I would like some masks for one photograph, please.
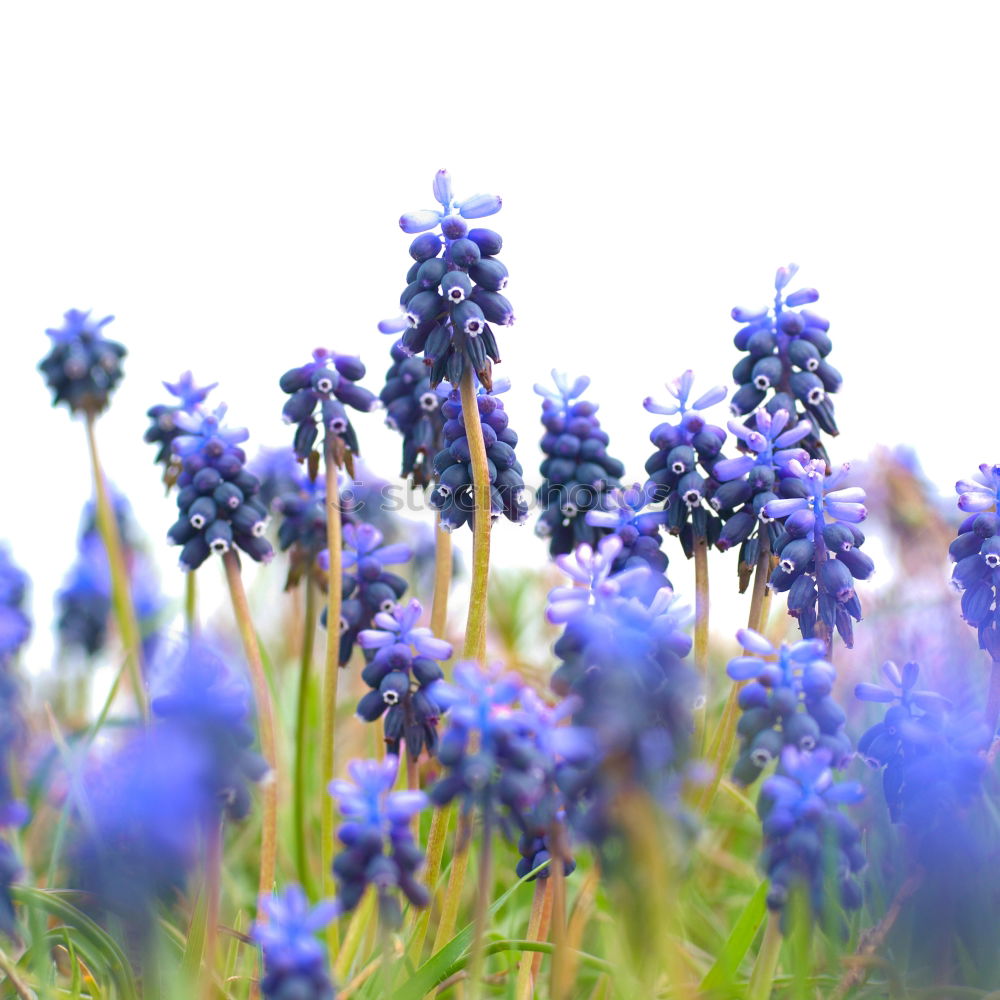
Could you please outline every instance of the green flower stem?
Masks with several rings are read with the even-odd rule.
[[[316,886],[310,866],[307,839],[306,803],[307,799],[306,778],[306,764],[309,729],[310,674],[314,650],[317,613],[316,587],[312,579],[311,561],[304,575],[305,601],[303,634],[298,682],[295,741],[294,778],[294,801],[293,805],[296,865],[300,881],[311,899],[316,899]]]
[[[197,613],[197,588],[195,571],[190,571],[185,574],[185,589],[184,612],[185,624],[188,635],[195,635],[199,630],[199,625]]]
[[[339,675],[340,624],[342,599],[342,529],[338,477],[338,470],[342,444],[335,434],[328,431],[324,439],[324,463],[326,498],[326,518],[329,565],[327,599],[327,631],[323,686],[321,748],[323,803],[321,814],[323,890],[323,898],[334,898],[336,891],[332,870],[332,855],[334,844],[334,802],[326,790],[336,774],[335,757],[336,715]],[[337,955],[339,943],[338,921],[330,921],[327,932],[328,945],[331,955]]]
[[[334,965],[334,977],[337,982],[343,982],[350,971],[358,952],[364,933],[370,926],[375,913],[376,898],[374,890],[369,887],[365,892],[350,918],[341,947],[335,958]]]
[[[0,972],[3,972],[7,982],[21,1000],[35,1000],[36,994],[25,983],[20,977],[16,963],[0,947]]]
[[[551,878],[537,878],[535,882],[534,893],[525,938],[530,941],[539,941],[541,937],[541,925],[548,895],[548,889]],[[526,951],[519,960],[515,996],[515,1000],[531,1000],[534,986],[533,975],[534,955]]]
[[[551,929],[554,948],[550,979],[550,1000],[564,1000],[569,994],[572,984],[569,980],[569,956],[567,952],[567,912],[566,881],[564,865],[565,845],[561,830],[558,824],[554,824],[549,833],[550,842],[553,847],[550,880],[552,884]]]
[[[742,684],[733,682],[706,758],[712,768],[712,777],[699,802],[699,809],[703,815],[708,812],[717,793],[736,738],[736,717],[738,709],[738,695]],[[764,531],[754,572],[750,609],[747,628],[760,633],[763,626],[764,605],[771,565],[770,539]],[[749,651],[744,650],[744,655],[749,655]]]
[[[492,521],[490,484],[485,443],[483,437],[472,368],[467,365],[460,384],[463,420],[470,451],[475,507],[473,527],[473,557],[471,593],[463,651],[463,658],[485,662],[487,597],[490,547],[490,533]]]
[[[762,942],[750,978],[745,1000],[768,1000],[771,996],[773,983],[781,951],[782,941],[778,913],[769,912]]]
[[[451,533],[442,529],[439,515],[435,525],[435,550],[434,587],[430,626],[434,635],[443,638],[446,630],[448,603],[452,574],[452,544]]]
[[[469,857],[469,832],[466,820],[460,820],[456,832],[456,846],[452,855],[449,879],[445,892],[439,921],[432,948],[432,953],[437,953],[450,941],[454,934]]]
[[[704,745],[706,708],[708,693],[709,592],[708,562],[707,557],[708,547],[705,538],[696,538],[694,542],[695,591],[694,663],[701,681],[704,704],[695,711],[695,747],[700,756]]]
[[[107,554],[111,580],[113,608],[121,639],[128,658],[128,664],[135,700],[144,718],[148,717],[148,705],[142,677],[142,656],[141,633],[135,613],[121,539],[98,454],[95,431],[96,415],[87,411],[85,421],[86,433],[96,497],[97,524]]]
[[[493,861],[492,841],[493,829],[489,817],[484,817],[478,864],[477,892],[474,907],[472,940],[470,947],[469,975],[470,981],[469,1000],[479,1000],[482,992],[484,959],[484,940],[492,887]]]
[[[263,811],[262,822],[262,836],[258,887],[259,895],[271,895],[274,886],[276,862],[278,798],[280,778],[276,748],[276,735],[274,711],[269,685],[263,664],[236,553],[232,548],[222,556],[235,617],[245,655],[250,668],[250,675],[255,697],[262,753],[271,770],[262,784]],[[264,918],[262,912],[257,919]]]
[[[449,808],[439,808],[434,811],[428,836],[425,864],[425,881],[431,892],[435,894],[441,871],[442,861],[449,823],[453,810]],[[409,956],[415,965],[419,965],[431,917],[432,903],[420,913],[409,949]]]

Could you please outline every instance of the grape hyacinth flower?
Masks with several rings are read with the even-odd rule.
[[[427,889],[416,880],[416,873],[423,861],[423,855],[414,839],[411,827],[412,818],[428,804],[427,796],[421,791],[392,791],[398,769],[398,758],[389,754],[383,761],[353,760],[347,765],[351,780],[334,780],[329,789],[345,820],[336,835],[345,848],[334,857],[333,870],[338,886],[337,904],[340,912],[349,912],[355,908],[370,884],[377,893],[380,919],[387,929],[397,930],[402,920],[400,904],[393,891],[399,889],[410,903],[417,907],[425,907],[431,899]]]
[[[990,732],[983,723],[958,717],[950,700],[934,691],[917,688],[920,669],[916,662],[906,662],[901,670],[890,660],[881,667],[884,684],[860,683],[854,688],[857,699],[887,705],[884,718],[868,729],[858,741],[858,751],[873,767],[883,771],[883,791],[892,822],[903,824],[936,854],[956,833],[956,818],[967,812],[970,804],[981,795],[988,764],[984,755],[990,744]]]
[[[157,404],[146,410],[152,425],[144,432],[144,442],[157,445],[156,463],[163,466],[165,482],[169,489],[177,475],[176,460],[171,444],[182,432],[175,419],[177,412],[193,415],[218,383],[200,387],[195,384],[192,373],[188,371],[181,374],[176,383],[163,382],[164,387],[176,399],[177,403]]]
[[[268,764],[253,748],[255,737],[252,721],[252,701],[245,678],[228,665],[218,653],[201,639],[190,639],[176,649],[166,651],[154,668],[151,686],[151,709],[161,727],[175,733],[201,754],[206,799],[232,820],[241,820],[249,814],[251,802],[248,784],[260,782],[268,773]]]
[[[622,545],[611,566],[611,572],[616,573],[646,565],[651,571],[650,580],[655,589],[672,588],[666,573],[670,561],[662,549],[663,536],[661,530],[669,515],[663,510],[655,511],[645,509],[653,503],[657,487],[650,481],[644,486],[636,483],[629,487],[613,489],[602,498],[601,509],[586,512],[587,523],[608,530],[621,541]]]
[[[658,450],[646,461],[645,469],[655,487],[654,502],[664,502],[668,516],[666,524],[670,533],[679,536],[686,556],[692,558],[695,539],[701,539],[711,546],[718,540],[721,525],[710,502],[718,485],[713,476],[714,464],[722,459],[721,450],[727,435],[722,428],[706,423],[702,412],[725,399],[726,388],[715,386],[688,404],[694,378],[694,371],[688,370],[666,385],[675,402],[660,404],[647,397],[644,408],[651,413],[680,417],[676,425],[665,421],[651,431],[650,440]]]
[[[290,553],[289,569],[285,590],[292,589],[315,562],[321,553],[328,548],[325,480],[312,478],[296,465],[293,481],[287,484],[274,499],[270,508],[280,516],[278,539],[279,548]],[[341,509],[342,520],[346,516]]]
[[[412,599],[407,606],[397,606],[390,612],[380,612],[373,617],[376,628],[361,630],[357,641],[370,657],[362,673],[362,679],[372,689],[358,702],[357,715],[365,721],[372,722],[384,716],[384,739],[389,752],[398,757],[401,742],[405,742],[406,750],[411,760],[416,760],[424,749],[433,755],[437,747],[437,726],[441,711],[430,688],[444,676],[439,662],[449,660],[453,650],[449,643],[434,636],[429,628],[417,626],[424,610],[418,600]]]
[[[803,890],[814,918],[824,921],[829,913],[839,908],[858,909],[862,900],[861,889],[853,876],[865,866],[866,858],[860,843],[860,833],[853,823],[838,809],[838,805],[858,803],[864,796],[864,789],[856,782],[833,782],[829,752],[821,748],[807,753],[787,745],[782,751],[778,772],[763,783],[758,801],[764,836],[761,864],[770,881],[766,904],[771,911],[782,911],[782,929],[787,930],[785,905],[794,890]],[[829,882],[836,879],[836,896],[831,896]]]
[[[259,944],[263,952],[264,975],[260,985],[264,1000],[334,1000],[335,992],[327,972],[328,958],[325,947],[315,934],[337,916],[337,905],[327,900],[311,908],[305,894],[299,886],[290,886],[282,893],[261,899],[260,908],[267,916],[267,921],[254,923],[249,936]]]
[[[343,528],[343,599],[341,607],[339,664],[346,665],[362,631],[371,627],[378,613],[391,613],[409,585],[403,577],[388,571],[386,567],[408,562],[412,557],[412,550],[407,544],[397,543],[383,545],[383,534],[372,525],[364,523],[346,523]],[[318,556],[318,565],[325,571],[329,571],[328,550]],[[320,621],[327,626],[325,609]]]
[[[980,647],[990,655],[994,663],[1000,662],[1000,528],[997,499],[1000,494],[1000,465],[983,464],[973,480],[960,480],[956,485],[959,500],[958,507],[967,515],[949,549],[949,555],[955,563],[951,579],[963,591],[961,603],[962,616],[977,632]]]
[[[749,653],[729,661],[727,672],[732,681],[747,682],[740,690],[737,702],[742,713],[736,730],[741,738],[740,754],[733,772],[734,780],[743,785],[751,784],[768,764],[779,757],[786,745],[804,752],[820,749],[827,753],[830,766],[837,768],[845,767],[852,755],[851,743],[844,731],[846,716],[831,694],[836,677],[835,668],[825,659],[826,643],[812,638],[776,648],[765,637],[749,628],[737,631],[738,642]]]
[[[247,429],[226,427],[223,423],[227,407],[223,404],[213,412],[177,413],[175,419],[182,432],[171,444],[180,464],[177,499],[180,517],[168,531],[169,541],[182,546],[180,565],[184,571],[196,570],[212,553],[223,554],[236,546],[256,561],[268,562],[274,553],[264,534],[267,522],[267,508],[258,500],[259,481],[246,467],[246,454],[240,446],[249,436]]]
[[[820,295],[814,288],[802,288],[786,294],[785,288],[799,270],[796,264],[778,268],[775,279],[774,307],[755,310],[733,308],[731,318],[743,325],[733,340],[737,349],[748,353],[733,369],[733,380],[739,386],[730,403],[735,416],[749,415],[766,402],[766,408],[773,416],[779,409],[788,412],[796,423],[807,418],[813,430],[801,443],[811,457],[829,462],[820,438],[820,432],[836,436],[838,432],[830,396],[840,388],[842,377],[826,360],[832,346],[828,333],[830,322],[802,307],[816,301]]]
[[[275,448],[261,448],[248,467],[259,481],[258,499],[269,510],[277,496],[296,487],[299,480],[301,466],[291,446],[280,446]]]
[[[45,330],[52,341],[52,348],[38,366],[52,392],[54,405],[65,402],[73,413],[82,412],[95,416],[105,409],[122,376],[121,361],[126,353],[124,345],[104,337],[103,330],[115,317],[109,316],[99,320],[92,317],[90,311],[70,310],[64,314],[64,321],[62,327]]]
[[[378,397],[386,409],[386,425],[400,433],[403,439],[401,476],[410,478],[414,486],[428,487],[433,474],[431,466],[432,459],[442,448],[442,431],[444,419],[441,409],[442,396],[431,385],[428,369],[420,359],[411,357],[398,341],[391,349],[392,364],[386,373],[385,383]]]
[[[508,417],[498,396],[509,388],[509,380],[496,381],[491,392],[481,385],[477,392],[477,402],[490,475],[491,510],[494,519],[504,516],[515,523],[523,523],[529,514],[524,494],[523,469],[516,456],[515,449],[518,439],[516,432],[508,426]],[[433,459],[436,484],[429,497],[430,506],[440,512],[440,526],[448,532],[467,524],[473,528],[475,507],[472,485],[473,477],[471,454],[463,417],[459,390],[453,390],[442,403],[444,448]]]
[[[761,513],[768,501],[778,498],[778,481],[792,475],[785,467],[793,458],[800,463],[808,462],[808,452],[795,446],[812,432],[812,425],[803,420],[789,428],[790,413],[786,410],[778,410],[773,414],[760,408],[747,426],[734,420],[727,423],[743,455],[717,462],[713,468],[713,475],[720,484],[710,502],[723,518],[724,525],[715,545],[723,551],[739,544],[739,571],[742,592],[749,583],[749,574],[756,564],[763,544],[772,552],[782,533],[781,526]]]
[[[26,612],[28,577],[13,561],[6,545],[0,545],[0,671],[6,671],[31,635],[31,623]]]
[[[511,304],[502,293],[507,284],[508,272],[497,256],[503,244],[500,235],[487,228],[468,228],[468,221],[492,215],[501,210],[501,198],[482,194],[460,201],[454,197],[448,172],[440,169],[434,179],[434,195],[442,209],[411,212],[400,217],[400,226],[407,234],[417,234],[408,249],[414,262],[406,274],[406,286],[400,298],[401,316],[379,322],[380,333],[403,335],[399,345],[412,356],[422,355],[428,367],[432,387],[446,379],[456,386],[469,366],[488,390],[492,390],[492,363],[500,361],[499,349],[491,326],[509,326],[515,321]]]
[[[850,469],[848,464],[828,477],[824,461],[812,460],[804,464],[793,458],[784,467],[792,474],[779,483],[780,498],[765,503],[762,509],[763,517],[783,520],[784,532],[773,548],[779,560],[768,582],[773,591],[788,594],[788,614],[797,619],[803,638],[814,638],[818,622],[826,629],[827,642],[831,643],[835,627],[849,649],[853,644],[853,620],[861,621],[861,605],[854,588],[854,580],[868,580],[874,571],[874,562],[859,549],[865,537],[857,526],[867,515],[864,489],[843,486]]]
[[[359,453],[358,439],[345,407],[350,407],[361,412],[369,412],[379,405],[378,397],[357,383],[365,376],[366,368],[358,357],[340,354],[318,347],[313,353],[313,362],[288,370],[280,379],[280,388],[290,396],[283,407],[283,419],[287,423],[296,425],[293,447],[299,460],[307,460],[318,438],[317,409],[324,429],[342,441],[349,457]]]
[[[579,543],[594,544],[605,532],[587,517],[588,512],[600,510],[608,492],[619,485],[625,466],[606,452],[609,439],[596,416],[598,405],[579,398],[591,383],[589,377],[583,376],[572,381],[565,374],[552,370],[556,391],[537,383],[533,390],[542,397],[542,422],[546,432],[539,443],[545,457],[541,465],[543,481],[537,497],[542,509],[536,529],[538,536],[549,539],[549,549],[552,556],[568,553]]]

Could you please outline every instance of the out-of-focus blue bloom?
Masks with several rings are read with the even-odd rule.
[[[622,547],[613,564],[614,573],[646,565],[652,572],[650,578],[655,588],[672,587],[666,573],[669,563],[668,557],[662,550],[662,528],[669,516],[666,510],[646,510],[653,503],[657,488],[651,481],[644,486],[636,483],[627,488],[615,488],[603,496],[601,509],[589,511],[586,515],[587,522],[595,527],[609,529],[622,543]]]
[[[276,497],[296,487],[301,475],[301,466],[291,446],[283,446],[275,448],[261,448],[248,468],[259,480],[259,499],[269,510]]]
[[[170,486],[177,469],[172,469],[175,459],[172,447],[173,440],[182,433],[175,418],[178,412],[193,414],[218,383],[200,387],[196,385],[191,372],[187,371],[181,374],[176,383],[163,382],[164,387],[177,401],[176,403],[158,404],[148,408],[147,413],[152,425],[144,432],[144,441],[158,446],[155,462],[164,466],[164,481]]]
[[[18,879],[22,872],[22,867],[12,847],[5,840],[0,840],[0,931],[12,938],[16,936],[16,917],[13,902],[10,893],[10,888]]]
[[[52,341],[52,348],[38,366],[52,392],[54,405],[65,402],[72,412],[100,413],[108,404],[110,396],[122,377],[121,360],[127,352],[121,343],[104,338],[103,328],[115,318],[110,315],[99,320],[92,317],[90,311],[69,310],[65,315],[62,327],[45,330]]]
[[[201,639],[189,639],[173,650],[165,650],[153,668],[151,684],[151,709],[163,727],[175,732],[200,753],[205,768],[204,779],[206,796],[218,811],[235,820],[243,819],[250,810],[251,800],[248,785],[261,780],[267,774],[268,764],[252,749],[254,741],[250,695],[245,677],[227,664],[219,654]]]
[[[0,545],[0,670],[6,670],[21,648],[27,641],[31,633],[31,623],[26,613],[26,604],[28,577],[13,561],[6,545]]]
[[[516,523],[523,523],[529,515],[524,493],[523,469],[516,456],[517,433],[508,425],[508,416],[498,395],[509,388],[509,380],[497,380],[490,392],[482,384],[477,391],[477,403],[490,474],[491,513],[494,519],[503,516]],[[444,448],[434,457],[435,486],[429,497],[430,505],[440,512],[440,526],[449,532],[466,524],[472,529],[474,522],[475,504],[470,446],[466,435],[459,390],[453,390],[442,403]]]
[[[442,396],[431,386],[428,367],[418,358],[411,357],[398,342],[391,349],[392,364],[386,373],[385,383],[378,397],[386,408],[386,425],[400,433],[403,439],[401,476],[410,477],[414,486],[428,487],[432,476],[431,459],[443,448],[442,433],[444,418],[441,409]]]
[[[272,508],[279,516],[278,539],[280,550],[290,552],[290,566],[286,589],[291,589],[313,565],[319,554],[327,549],[327,517],[325,479],[311,478],[302,469],[296,469],[294,479],[273,499]]]
[[[829,397],[839,389],[843,377],[825,360],[832,346],[828,333],[829,322],[802,306],[815,302],[819,296],[815,289],[805,288],[786,294],[784,290],[799,268],[796,264],[777,269],[773,307],[756,310],[732,309],[732,318],[742,326],[733,340],[737,349],[748,353],[733,369],[733,378],[739,388],[732,398],[732,411],[737,416],[749,414],[766,402],[766,410],[775,415],[779,409],[788,412],[797,421],[807,419],[814,430],[801,443],[811,457],[829,461],[819,438],[821,432],[833,435],[838,433],[832,402]]]
[[[385,334],[403,334],[399,346],[410,355],[422,355],[429,367],[430,384],[434,387],[445,378],[456,386],[469,365],[489,391],[492,387],[492,362],[500,361],[499,350],[490,324],[508,327],[515,320],[510,302],[501,293],[507,285],[508,271],[497,257],[503,243],[499,234],[486,228],[469,228],[467,221],[497,213],[502,201],[493,195],[477,195],[462,201],[454,199],[447,170],[438,171],[433,190],[443,210],[424,210],[403,215],[399,222],[404,232],[417,235],[408,249],[414,261],[406,276],[406,286],[400,298],[401,316],[379,322],[378,329]]]
[[[368,660],[361,677],[371,689],[358,703],[357,713],[364,721],[374,721],[384,715],[384,732],[386,745],[391,753],[398,756],[401,742],[405,741],[406,751],[416,761],[424,748],[432,755],[437,747],[437,725],[441,710],[431,692],[432,686],[444,677],[439,662],[450,659],[453,647],[445,641],[434,637],[430,629],[417,625],[423,610],[419,601],[412,599],[407,606],[397,606],[390,612],[380,612],[373,617],[376,628],[362,630],[357,638]]]
[[[745,785],[752,783],[772,760],[777,759],[785,746],[792,746],[806,752],[819,748],[828,753],[831,767],[843,767],[851,757],[852,746],[844,731],[845,714],[831,694],[836,677],[835,668],[825,659],[826,645],[822,640],[805,640],[776,648],[763,636],[749,628],[737,632],[738,641],[749,654],[736,657],[728,663],[727,672],[731,680],[749,682],[740,690],[738,703],[742,713],[737,729],[741,739],[741,753],[734,769],[734,779]]]
[[[68,855],[70,866],[69,887],[86,892],[90,907],[101,916],[117,916],[126,935],[143,937],[153,928],[158,903],[172,901],[183,887],[197,859],[199,839],[206,817],[203,746],[188,740],[183,733],[168,727],[157,726],[134,732],[111,756],[91,761],[80,775],[70,774],[70,803],[74,820]]]
[[[333,871],[338,883],[337,903],[341,912],[348,912],[356,906],[370,884],[378,895],[380,917],[387,928],[396,929],[401,925],[401,908],[393,890],[399,889],[413,906],[425,907],[430,899],[427,889],[417,882],[415,875],[423,861],[423,855],[412,835],[411,820],[428,802],[427,796],[421,791],[392,791],[398,769],[398,758],[389,754],[383,761],[353,760],[347,765],[351,781],[337,780],[331,782],[329,791],[336,801],[345,821],[338,831],[338,838],[345,848],[334,858]]]
[[[758,804],[764,835],[762,866],[771,881],[766,903],[771,910],[782,911],[792,892],[798,889],[804,890],[814,917],[821,920],[838,908],[857,909],[862,902],[861,888],[852,876],[865,866],[866,858],[860,843],[860,833],[851,821],[839,811],[838,805],[858,803],[864,796],[864,789],[856,782],[834,782],[828,752],[822,749],[806,752],[787,745],[782,751],[779,771],[762,784]],[[830,894],[830,881],[835,881],[836,896]],[[782,913],[782,928],[787,923]]]
[[[978,475],[971,480],[961,480],[956,485],[960,508],[968,515],[959,527],[958,534],[949,549],[949,555],[955,563],[952,578],[957,587],[963,591],[961,605],[962,615],[966,622],[977,629],[980,648],[989,653],[994,662],[1000,662],[1000,545],[1000,517],[998,513],[997,496],[1000,489],[1000,465],[982,464]]]
[[[717,541],[722,526],[711,503],[718,484],[713,472],[715,464],[723,459],[721,450],[726,438],[725,429],[707,423],[702,412],[724,399],[727,390],[720,386],[715,386],[688,404],[695,374],[690,369],[666,385],[676,403],[658,404],[648,397],[643,404],[649,412],[679,417],[677,423],[663,422],[650,433],[650,440],[657,449],[644,465],[653,487],[653,497],[656,502],[664,502],[667,515],[666,525],[671,534],[678,535],[688,559],[692,557],[695,539],[703,539],[710,545]]]
[[[854,588],[854,579],[867,580],[874,571],[874,561],[860,550],[865,537],[857,526],[867,515],[864,489],[843,486],[851,467],[846,464],[828,477],[823,461],[812,460],[804,464],[793,458],[783,465],[790,474],[778,483],[779,498],[768,501],[760,510],[763,517],[783,521],[783,532],[772,549],[780,559],[769,580],[772,591],[788,593],[788,614],[797,619],[803,638],[813,638],[818,620],[824,625],[831,642],[835,627],[849,648],[853,645],[853,619],[861,621],[861,605]]]
[[[266,1000],[334,1000],[334,989],[326,970],[328,962],[326,948],[315,934],[337,916],[337,905],[332,902],[323,902],[312,908],[300,886],[289,886],[283,893],[261,899],[260,906],[268,921],[254,923],[249,935],[262,947],[264,962],[264,977],[261,982],[261,991]]]
[[[223,422],[227,407],[221,404],[211,413],[198,408],[194,413],[180,412],[174,416],[181,433],[171,442],[174,453],[180,461],[177,502],[180,517],[168,531],[169,541],[182,547],[179,564],[186,571],[194,571],[213,553],[224,554],[235,546],[257,561],[269,561],[274,552],[265,536],[268,510],[258,497],[259,481],[246,467],[246,454],[240,446],[250,436],[245,429],[227,427]]]
[[[598,405],[579,398],[591,382],[586,376],[571,381],[568,376],[553,370],[552,375],[557,391],[535,384],[535,392],[543,396],[541,419],[546,432],[539,444],[545,456],[541,465],[543,480],[538,496],[542,510],[536,528],[538,535],[548,539],[551,555],[568,553],[578,543],[594,544],[606,531],[587,515],[601,509],[609,492],[618,486],[625,466],[607,453],[608,437],[596,415]]]
[[[342,440],[349,454],[359,453],[358,439],[345,406],[367,413],[379,405],[378,397],[358,384],[367,371],[360,358],[319,348],[313,351],[313,362],[287,371],[280,379],[280,388],[290,395],[283,408],[283,418],[287,423],[296,425],[293,447],[298,459],[308,459],[318,437],[318,418],[326,432]]]
[[[388,571],[385,567],[408,562],[412,557],[410,546],[400,543],[383,545],[383,533],[369,523],[346,523],[343,527],[343,598],[341,606],[339,663],[343,666],[348,662],[360,632],[371,627],[377,613],[391,613],[409,586],[403,577]],[[317,563],[325,571],[329,571],[329,551],[325,550],[319,554]],[[327,625],[325,609],[321,620]]]

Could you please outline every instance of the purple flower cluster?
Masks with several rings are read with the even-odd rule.
[[[763,404],[772,415],[783,409],[797,422],[802,418],[809,421],[813,431],[801,442],[811,457],[829,461],[820,440],[820,432],[835,436],[838,432],[830,395],[838,390],[842,381],[841,374],[825,360],[832,346],[828,333],[830,322],[802,307],[817,301],[820,294],[813,288],[802,288],[786,294],[785,289],[799,269],[796,264],[777,269],[773,307],[756,310],[732,309],[732,318],[742,326],[734,339],[735,347],[747,354],[733,369],[733,378],[739,388],[730,402],[735,416],[750,414]]]
[[[168,531],[169,541],[182,547],[179,565],[186,571],[196,570],[212,553],[224,554],[236,546],[256,561],[269,561],[274,552],[264,535],[268,516],[266,506],[258,499],[259,481],[246,467],[246,455],[240,444],[250,436],[244,428],[229,428],[223,424],[227,406],[221,405],[213,413],[198,409],[193,413],[177,412],[174,418],[182,433],[173,440],[172,448],[180,463],[177,500],[180,517]]]
[[[178,472],[172,445],[174,439],[183,433],[176,420],[177,413],[194,415],[217,383],[202,387],[196,386],[191,371],[182,374],[176,383],[163,382],[164,387],[178,402],[154,405],[146,411],[152,423],[144,434],[144,442],[157,445],[156,463],[162,465],[164,470],[164,481],[171,486]]]
[[[501,198],[491,195],[477,195],[459,202],[454,196],[448,171],[439,170],[434,181],[434,195],[442,210],[425,210],[404,214],[399,223],[405,233],[418,234],[408,249],[414,262],[406,274],[406,286],[400,298],[401,316],[379,323],[381,333],[402,335],[399,346],[410,355],[424,355],[432,387],[445,379],[456,386],[469,366],[488,390],[492,388],[492,363],[500,360],[499,349],[491,326],[510,326],[514,319],[512,306],[502,293],[508,281],[507,269],[497,257],[503,243],[499,234],[487,228],[469,228],[468,221],[492,215],[501,210]]]
[[[66,403],[72,412],[83,412],[93,415],[100,413],[108,404],[110,396],[122,378],[121,361],[127,350],[118,342],[104,338],[103,329],[115,317],[93,318],[90,311],[70,310],[64,314],[63,326],[45,331],[52,340],[51,350],[38,365],[53,396],[53,404]]]
[[[330,783],[330,790],[345,820],[337,832],[344,849],[334,858],[333,871],[338,883],[337,904],[340,912],[348,912],[357,905],[369,885],[377,892],[380,918],[388,929],[397,929],[402,921],[400,903],[394,891],[398,889],[413,906],[425,907],[430,898],[428,890],[417,881],[416,873],[423,861],[423,855],[412,834],[411,824],[412,818],[428,804],[427,796],[421,791],[392,791],[398,768],[398,758],[390,754],[383,761],[353,760],[347,765],[351,780],[336,780]]]
[[[595,544],[605,532],[588,517],[588,512],[602,510],[608,492],[618,486],[625,469],[620,461],[608,455],[609,438],[596,416],[598,405],[580,398],[590,384],[590,379],[584,376],[571,381],[566,375],[552,370],[556,391],[536,383],[534,391],[543,397],[541,421],[546,431],[539,444],[545,456],[541,465],[543,480],[538,496],[542,509],[536,529],[538,535],[549,540],[549,549],[552,556],[568,553],[579,543]]]
[[[386,745],[393,755],[399,756],[400,744],[404,742],[408,756],[415,761],[424,749],[432,755],[437,747],[437,726],[441,710],[433,696],[433,685],[444,677],[440,662],[450,659],[453,649],[448,642],[434,637],[430,629],[418,626],[423,610],[419,601],[412,599],[407,606],[398,605],[390,612],[380,612],[373,617],[376,628],[361,631],[357,640],[369,657],[361,677],[371,689],[358,703],[357,713],[361,719],[371,722],[384,716],[384,733]]]
[[[478,388],[477,401],[490,478],[491,511],[494,519],[504,516],[515,523],[523,523],[528,516],[527,502],[524,495],[523,469],[516,456],[517,433],[508,425],[508,416],[499,397],[510,385],[506,380],[498,380],[490,392],[483,385]],[[471,529],[474,522],[475,504],[470,444],[466,434],[459,391],[454,390],[443,401],[441,410],[444,417],[443,436],[444,447],[434,458],[435,486],[429,497],[430,505],[440,512],[440,523],[443,530],[452,531],[467,523]]]
[[[300,461],[308,458],[318,438],[317,409],[324,431],[342,440],[348,452],[353,455],[359,454],[358,439],[345,407],[350,407],[362,412],[369,412],[379,405],[377,396],[357,383],[365,376],[366,368],[358,357],[337,354],[322,348],[313,351],[313,361],[284,373],[279,382],[281,389],[290,396],[283,408],[283,419],[287,423],[296,425],[293,448]]]

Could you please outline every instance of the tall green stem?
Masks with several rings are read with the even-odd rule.
[[[483,824],[479,857],[477,890],[474,908],[472,941],[470,950],[469,975],[470,983],[469,1000],[479,1000],[482,992],[483,969],[485,956],[484,951],[484,938],[492,886],[492,824],[487,816]]]
[[[306,767],[311,664],[313,659],[317,613],[316,587],[312,579],[312,566],[311,561],[302,580],[305,591],[305,604],[303,634],[298,682],[295,741],[294,780],[294,823],[296,864],[301,884],[306,888],[310,898],[316,899],[316,888],[310,866],[307,840],[306,801]]]
[[[466,820],[460,818],[455,839],[456,845],[451,860],[451,867],[442,905],[441,913],[432,949],[433,953],[440,951],[453,937],[469,858],[469,833]]]
[[[434,587],[430,626],[434,635],[443,638],[446,630],[448,602],[452,575],[452,543],[451,534],[441,528],[440,517],[437,517],[435,527],[435,554]]]
[[[323,804],[321,814],[323,877],[323,898],[333,898],[336,891],[331,865],[334,843],[334,801],[326,791],[336,772],[335,763],[336,713],[340,666],[339,659],[342,594],[342,530],[338,478],[338,471],[341,443],[335,434],[327,430],[324,441],[324,460],[327,540],[329,559],[326,648],[324,665],[321,746]],[[339,930],[336,920],[328,925],[327,936],[331,956],[338,954]]]
[[[270,895],[274,886],[277,844],[277,813],[280,778],[276,748],[276,733],[274,711],[269,685],[263,664],[236,553],[231,549],[223,555],[223,562],[237,625],[248,664],[256,703],[262,752],[272,771],[262,785],[263,808],[261,854],[258,888],[260,895]],[[262,912],[257,919],[264,918]]]
[[[708,695],[709,590],[708,563],[707,557],[708,547],[706,539],[698,537],[694,540],[695,592],[694,663],[701,679],[703,703],[700,709],[695,712],[695,745],[697,752],[701,753],[704,740],[706,711]]]
[[[485,443],[483,436],[473,372],[468,364],[460,382],[460,391],[463,420],[470,453],[475,507],[473,527],[474,538],[471,595],[463,651],[464,658],[485,661],[487,599],[492,513],[490,482]]]
[[[762,941],[749,982],[745,1000],[768,1000],[772,992],[773,981],[777,968],[781,950],[782,940],[778,914],[770,911]]]
[[[535,882],[534,893],[525,938],[529,941],[542,941],[541,926],[548,896],[548,889],[551,878],[537,878]],[[531,1000],[534,990],[533,972],[534,955],[527,951],[522,953],[519,960],[515,994],[515,1000]]]
[[[432,894],[436,894],[437,886],[440,874],[449,821],[453,810],[448,808],[438,808],[434,812],[428,837],[425,863],[424,878]],[[409,956],[415,965],[419,965],[433,907],[432,904],[421,911],[409,950]]]
[[[88,411],[85,420],[86,433],[92,469],[96,500],[97,525],[107,554],[111,580],[112,604],[121,639],[126,652],[135,699],[143,717],[148,717],[148,706],[142,676],[142,653],[141,634],[133,604],[121,537],[98,454],[95,431],[96,415]]]
[[[198,633],[199,627],[197,612],[197,593],[196,572],[192,570],[185,573],[185,589],[184,614],[186,631],[190,637]]]

